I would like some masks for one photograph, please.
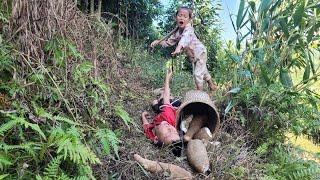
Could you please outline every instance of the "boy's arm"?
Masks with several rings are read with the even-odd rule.
[[[193,29],[191,28],[186,28],[182,34],[181,37],[180,41],[179,41],[177,46],[174,52],[171,53],[172,56],[174,56],[182,52],[181,51],[181,50],[189,45],[191,41],[192,37],[192,33],[194,33]]]
[[[167,40],[164,40],[160,42],[160,45],[163,47],[168,47],[173,46],[178,43],[178,40],[176,36],[174,35],[176,34],[172,34]]]
[[[170,81],[172,77],[172,71],[170,67],[168,70],[167,68],[167,71],[164,84],[163,100],[164,102],[162,103],[166,104],[170,104],[170,86],[169,88]]]
[[[175,51],[170,54],[173,56],[174,56],[180,53],[181,53],[181,51],[183,47],[182,45],[178,44],[178,45],[175,50]]]
[[[163,47],[167,47],[175,45],[178,41],[176,35],[175,37],[175,33],[178,31],[178,27],[174,27],[176,28],[174,29],[164,37],[162,39],[153,41],[150,46],[152,47],[150,48],[153,48],[159,44]]]

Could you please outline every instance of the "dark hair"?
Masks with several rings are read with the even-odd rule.
[[[161,98],[158,102],[157,104],[152,105],[152,108],[154,112],[158,114],[159,112],[160,114],[161,110],[160,108],[163,104],[163,98]],[[181,103],[180,99],[176,98],[172,98],[174,99],[170,99],[170,104],[174,107],[178,107],[182,104]]]
[[[178,8],[176,12],[176,17],[178,15],[179,11],[183,9],[187,10],[189,14],[189,18],[192,19],[192,14],[193,12],[191,8],[184,6],[182,6]]]

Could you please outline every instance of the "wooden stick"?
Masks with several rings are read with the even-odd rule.
[[[179,28],[177,25],[173,30],[166,35],[166,36],[159,40],[160,41],[156,44],[155,45],[154,47],[159,44],[163,41],[169,38],[172,34],[176,33]]]

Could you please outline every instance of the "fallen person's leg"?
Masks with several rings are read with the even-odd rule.
[[[153,161],[146,159],[142,158],[140,155],[136,154],[134,154],[134,159],[142,165],[146,170],[151,172],[152,173],[157,173],[167,171],[171,174],[171,178],[174,179],[192,179],[192,177],[191,173],[184,169],[178,166],[172,164],[159,162]]]

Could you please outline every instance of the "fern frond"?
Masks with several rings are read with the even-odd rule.
[[[37,124],[30,123],[23,118],[22,117],[18,117],[14,115],[10,115],[8,116],[10,120],[6,123],[1,126],[0,129],[0,135],[2,135],[9,130],[14,127],[20,125],[24,125],[25,128],[31,127],[31,129],[35,130],[37,132],[45,139],[46,139],[46,137],[40,128]]]
[[[38,156],[37,155],[36,151],[40,150],[40,147],[41,145],[37,143],[31,142],[23,143],[19,145],[9,145],[5,143],[1,142],[0,143],[0,149],[6,151],[4,152],[8,153],[8,151],[19,149],[25,150],[28,154],[34,157]]]
[[[110,149],[110,145],[112,147],[113,151],[119,159],[118,151],[120,140],[119,140],[114,132],[108,129],[100,129],[96,134],[96,135],[100,140],[101,143],[103,147],[104,152],[108,155],[111,155]]]
[[[20,125],[18,124],[22,124],[24,122],[23,118],[19,118],[15,116],[11,116],[11,118],[9,118],[10,120],[4,124],[2,126],[1,124],[0,131],[0,136],[3,136],[5,133],[6,132],[14,127]]]
[[[4,179],[8,176],[10,175],[8,174],[3,174],[1,175],[0,176],[0,180]]]
[[[72,178],[70,178],[65,174],[62,172],[61,175],[56,179],[59,180],[72,180]]]
[[[49,139],[50,145],[54,145],[57,146],[57,153],[63,155],[64,159],[68,158],[74,162],[75,163],[94,163],[92,164],[100,163],[100,161],[90,148],[86,146],[81,142],[80,135],[78,131],[75,127],[71,127],[73,128],[68,129],[66,134],[61,128],[56,128],[52,131],[50,136]]]
[[[125,124],[128,128],[129,130],[130,128],[129,124],[134,124],[132,119],[130,117],[128,113],[124,110],[123,106],[115,106],[115,111],[116,115],[120,117],[124,122]]]
[[[30,122],[25,122],[25,124],[24,124],[27,129],[30,125],[31,129],[32,129],[37,132],[46,140],[46,137],[42,130],[40,128],[38,124],[28,123]]]
[[[57,157],[52,159],[45,169],[44,174],[45,176],[50,178],[57,179],[59,173],[58,170],[59,172],[59,167],[61,162],[62,156],[57,156]]]
[[[13,164],[10,160],[10,158],[4,154],[0,153],[0,170],[3,170],[4,168]]]
[[[55,116],[52,118],[58,121],[65,122],[71,125],[81,125],[77,123],[70,119],[66,117],[60,116]]]
[[[79,176],[72,179],[79,180],[84,180],[88,179],[95,180],[95,177],[93,175],[92,168],[88,165],[80,165],[79,168]]]
[[[50,120],[56,121],[65,122],[71,125],[80,125],[80,124],[75,122],[69,118],[57,115],[58,116],[53,116],[52,114],[45,111],[42,107],[38,107],[34,102],[33,105],[33,106],[38,116],[39,115],[41,117],[46,118]]]
[[[36,176],[36,180],[43,180],[41,176],[38,174]]]
[[[289,176],[290,179],[316,179],[320,178],[320,168],[319,166],[317,167],[314,166],[310,167],[304,167],[302,170],[302,168],[298,170],[297,170],[290,175]]]

